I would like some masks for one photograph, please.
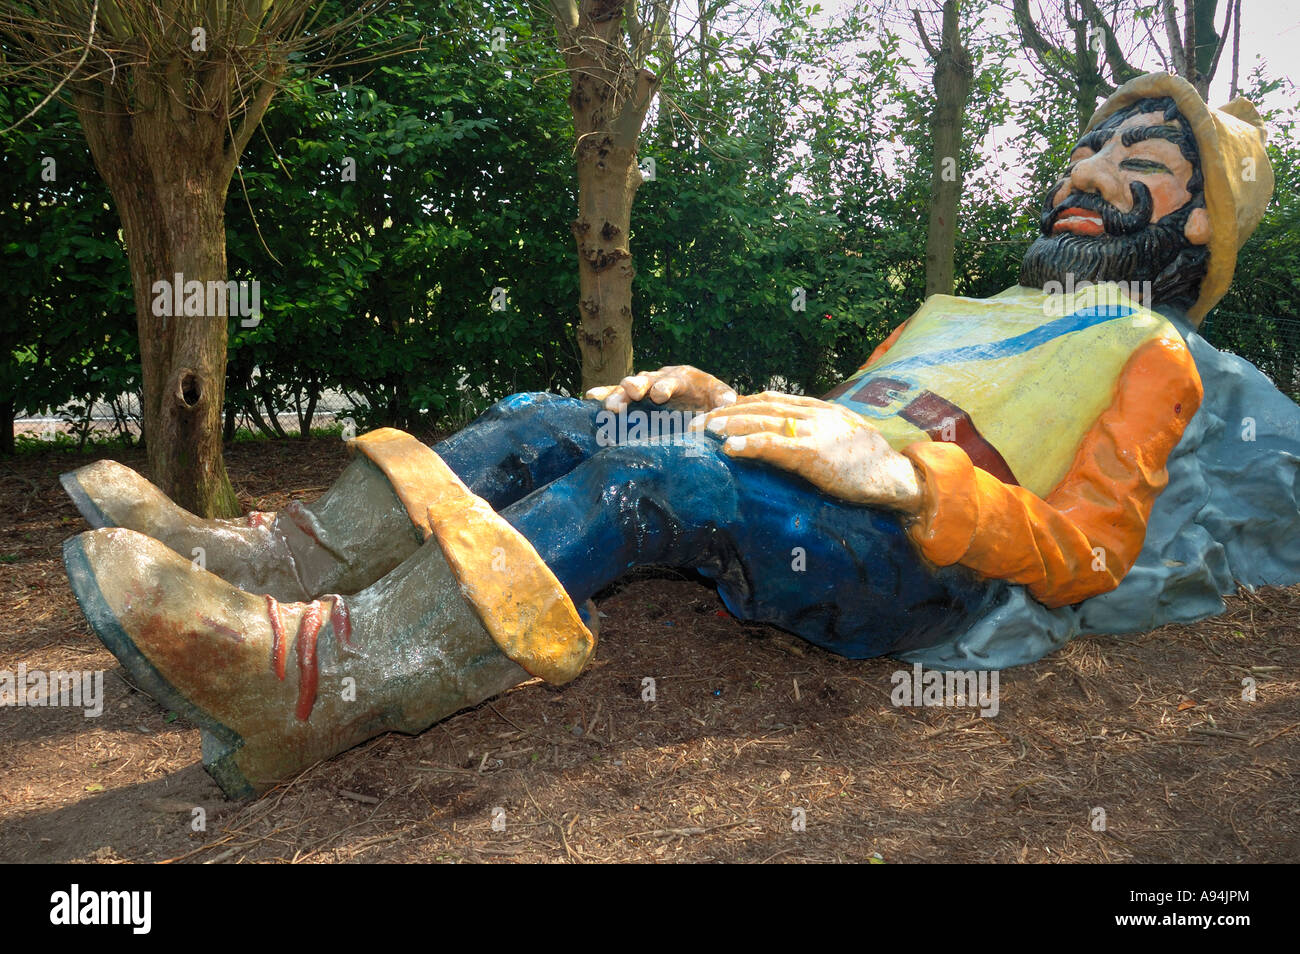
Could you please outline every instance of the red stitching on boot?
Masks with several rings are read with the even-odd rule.
[[[284,681],[286,674],[286,665],[287,645],[284,636],[284,628],[279,605],[275,598],[268,594],[266,598],[268,606],[268,612],[273,632],[272,659],[273,670],[278,679]]]
[[[309,718],[315,701],[319,679],[317,648],[317,638],[322,622],[321,604],[318,600],[311,603],[301,618],[298,632],[299,694],[296,711],[297,718],[301,721],[305,721]]]
[[[330,622],[341,651],[354,649],[351,639],[352,631],[350,619],[350,612],[342,596],[330,594],[326,597],[332,599]]]
[[[297,500],[293,500],[285,508],[283,512],[300,530],[314,542],[320,544],[321,542],[317,534],[310,515],[305,509],[303,504]]]

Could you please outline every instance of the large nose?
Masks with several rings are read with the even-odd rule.
[[[1123,212],[1129,211],[1132,205],[1132,196],[1125,186],[1118,167],[1105,150],[1077,162],[1061,187],[1062,191],[1058,193],[1058,203],[1073,191],[1098,194],[1110,204]]]

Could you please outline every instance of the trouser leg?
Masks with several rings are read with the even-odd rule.
[[[574,469],[598,450],[598,418],[600,403],[540,392],[515,394],[500,401],[465,428],[432,447],[470,489],[499,510]]]
[[[538,492],[506,508],[501,514],[531,542],[576,603],[586,599],[637,565],[655,564],[694,569],[715,582],[726,607],[739,618],[770,623],[844,656],[862,658],[932,644],[955,632],[987,603],[990,585],[962,567],[936,568],[925,565],[894,514],[846,503],[823,494],[799,478],[761,463],[728,458],[714,438],[701,435],[685,441],[631,444],[604,449]]]

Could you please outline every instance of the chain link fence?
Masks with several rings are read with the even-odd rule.
[[[329,390],[312,399],[302,396],[293,399],[280,396],[267,401],[227,402],[225,427],[227,439],[246,434],[276,438],[301,435],[305,425],[312,431],[357,428],[356,421],[367,416],[369,409],[360,396]],[[107,400],[73,402],[50,413],[36,414],[22,411],[14,423],[15,436],[51,441],[70,440],[79,445],[98,440],[121,439],[134,443],[141,435],[141,396],[139,392],[128,392]]]
[[[1279,389],[1293,400],[1300,402],[1300,319],[1264,316],[1224,311],[1220,309],[1213,312],[1207,319],[1200,330],[1205,339],[1220,350],[1233,352],[1247,359],[1269,377]]]

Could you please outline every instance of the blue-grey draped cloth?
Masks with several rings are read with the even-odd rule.
[[[1234,593],[1238,585],[1287,585],[1300,582],[1300,408],[1245,359],[1216,349],[1174,317],[1188,344],[1204,386],[1204,400],[1168,462],[1169,483],[1153,507],[1144,546],[1134,567],[1115,590],[1073,606],[1048,610],[1020,587],[1009,585],[992,606],[955,638],[929,648],[900,654],[900,658],[938,669],[999,669],[1036,661],[1077,635],[1139,633],[1170,622],[1192,622],[1224,611],[1223,595]]]

